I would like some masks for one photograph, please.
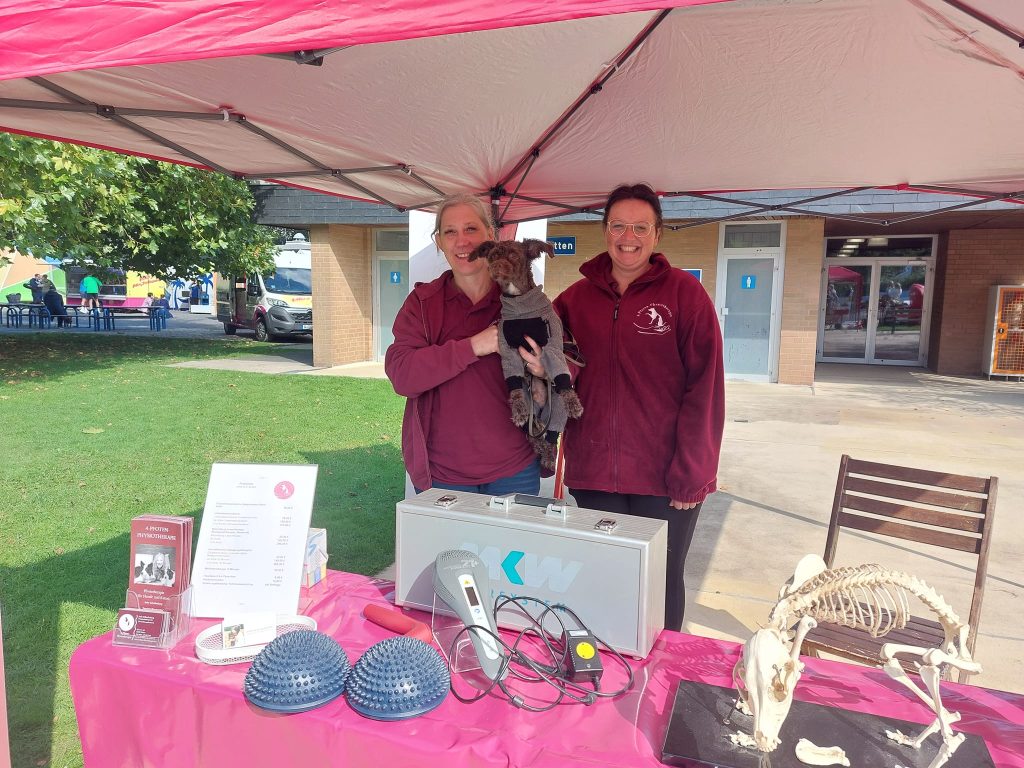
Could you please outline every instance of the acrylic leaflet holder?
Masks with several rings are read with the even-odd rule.
[[[113,645],[145,648],[168,649],[172,647],[189,632],[191,624],[192,604],[192,590],[191,586],[179,594],[165,596],[162,608],[144,607],[138,593],[130,589],[126,591],[125,608],[118,611],[117,621],[114,627],[112,641]]]
[[[448,661],[450,670],[455,673],[464,673],[483,668],[469,633],[474,630],[467,629],[465,624],[444,601],[434,595],[431,622],[431,631],[435,641],[443,656]]]

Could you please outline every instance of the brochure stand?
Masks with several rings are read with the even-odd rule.
[[[299,615],[306,615],[310,613],[313,605],[323,597],[323,594],[326,590],[326,578],[308,587],[303,585],[300,589],[298,612]]]
[[[114,628],[112,641],[114,645],[162,649],[169,649],[190,631],[192,611],[192,587],[190,586],[178,595],[168,596],[165,609],[142,608],[139,594],[130,589],[126,591],[126,607],[118,612],[118,618]]]
[[[456,673],[463,673],[482,668],[474,645],[471,641],[471,631],[449,606],[434,595],[431,623],[431,630],[436,643],[445,659],[448,661],[450,670]]]

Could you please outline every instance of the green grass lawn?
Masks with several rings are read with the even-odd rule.
[[[144,512],[201,516],[212,462],[313,463],[320,465],[312,525],[328,528],[329,567],[369,575],[389,566],[393,558],[395,501],[405,492],[399,433],[404,400],[394,394],[387,381],[316,376],[272,375],[166,367],[175,361],[281,351],[273,346],[242,340],[195,340],[116,336],[0,335],[0,590],[13,766],[82,765],[82,761],[67,675],[69,656],[81,642],[111,629],[116,610],[123,606],[128,577],[128,532],[130,518]]]

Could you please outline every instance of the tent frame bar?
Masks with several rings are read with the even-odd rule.
[[[513,177],[528,163],[532,166],[533,161],[539,156],[543,149],[588,100],[600,92],[608,81],[633,55],[667,17],[673,9],[668,9],[660,12],[636,38],[629,44],[612,65],[608,67],[541,137],[534,145],[495,186],[496,189],[505,189]]]
[[[400,172],[436,194],[444,196],[442,191],[416,173],[406,164],[398,164],[350,169],[332,168],[248,120],[244,115],[224,110],[213,113],[199,113],[102,105],[87,99],[42,77],[31,77],[30,81],[67,101],[51,102],[33,100],[0,98],[0,107],[81,113],[90,113],[117,123],[208,168],[237,179],[268,179],[328,175],[336,178],[359,193],[401,212],[409,210],[385,198],[350,178],[349,175],[359,173]],[[128,119],[126,116],[208,121],[213,122],[232,122],[312,166],[315,170],[237,172],[226,168],[204,156]]]
[[[1013,40],[1020,48],[1024,48],[1024,39],[1022,37],[994,19],[978,11],[960,0],[944,0],[945,3],[996,31]]]

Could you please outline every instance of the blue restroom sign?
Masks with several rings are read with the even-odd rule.
[[[390,283],[396,285],[401,285],[401,271],[390,271]]]
[[[756,275],[741,275],[741,289],[747,290],[751,290],[756,289],[756,284],[757,280]]]
[[[551,244],[554,256],[567,255],[576,255],[576,236],[559,236],[557,237],[551,237],[547,238],[547,242]]]

